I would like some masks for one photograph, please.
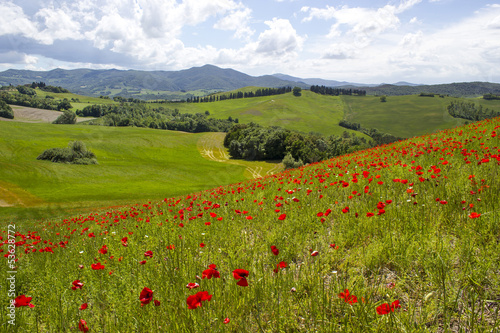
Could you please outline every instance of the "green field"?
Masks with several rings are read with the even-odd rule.
[[[435,132],[442,129],[451,128],[464,124],[466,120],[451,117],[448,113],[447,106],[453,101],[458,100],[458,98],[450,97],[421,97],[417,95],[407,95],[405,96],[391,96],[387,97],[387,103],[380,102],[380,97],[374,96],[366,96],[362,97],[352,96],[341,96],[344,103],[345,119],[352,122],[360,123],[362,127],[369,128],[375,128],[382,132],[393,134],[394,136],[407,137],[418,136]],[[481,98],[469,99],[463,98],[463,100],[480,104],[491,109],[500,110],[500,101],[488,101]]]
[[[221,163],[203,158],[197,147],[197,143],[204,134],[197,134],[136,128],[124,128],[70,125],[34,124],[11,122],[0,122],[0,175],[1,199],[5,202],[22,206],[98,207],[139,200],[156,200],[181,194],[188,193],[244,180],[244,166]],[[69,141],[81,140],[96,154],[99,165],[70,165],[37,160],[36,157],[46,149],[57,147],[66,147]],[[15,215],[15,208],[0,208],[5,212],[12,210]]]

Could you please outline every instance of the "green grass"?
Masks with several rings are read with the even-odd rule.
[[[382,132],[389,133],[396,136],[403,137],[409,137],[432,133],[438,130],[455,127],[464,124],[465,120],[454,118],[449,115],[446,108],[454,98],[447,97],[443,98],[436,97],[432,98],[428,97],[420,97],[416,95],[410,95],[406,96],[391,96],[387,97],[387,102],[380,102],[380,98],[376,96],[366,96],[362,97],[346,96],[342,96],[344,104],[345,116],[346,120],[353,122],[360,123],[362,127],[369,128],[375,128]]]
[[[92,126],[40,124],[33,124],[10,122],[0,122],[0,180],[23,190],[42,201],[46,205],[59,205],[73,207],[110,205],[120,202],[163,198],[244,180],[244,167],[210,161],[203,158],[197,148],[197,142],[204,135],[168,131],[134,128],[120,128]],[[37,160],[36,157],[46,149],[57,147],[66,147],[69,141],[79,140],[85,143],[88,149],[96,154],[99,165],[70,165]]]
[[[32,308],[24,306],[15,309],[15,326],[7,323],[8,306],[0,306],[1,330],[9,332],[75,332],[83,319],[91,332],[418,332],[498,332],[500,328],[500,203],[498,199],[500,192],[500,141],[496,134],[500,128],[500,117],[455,129],[354,153],[264,178],[168,199],[116,208],[96,209],[86,214],[1,224],[2,240],[12,242],[2,246],[3,252],[14,249],[17,262],[5,260],[0,279],[5,282],[16,265],[14,296],[9,296],[6,287],[0,295],[0,302],[5,305],[16,296],[31,297]],[[195,309],[188,309],[187,298],[205,290],[212,298]],[[239,286],[233,272],[237,269],[248,270],[247,286]],[[377,308],[397,302],[402,306],[385,315],[377,314]],[[211,264],[215,265],[221,277],[202,278]],[[146,287],[153,291],[152,299],[141,301],[139,296]],[[192,177],[209,177],[204,168]],[[71,289],[77,279],[83,284],[81,289]],[[196,282],[200,285],[191,291],[185,285]],[[97,271],[91,267],[98,263],[105,267]],[[346,290],[357,298],[345,299]],[[270,246],[276,246],[280,253],[273,253]],[[286,267],[274,270],[281,261]],[[144,140],[129,133],[134,141]],[[89,308],[79,310],[84,302]]]
[[[207,103],[181,103],[162,105],[171,108],[177,108],[182,113],[202,113],[209,111],[211,117],[226,119],[230,116],[234,118],[238,118],[240,123],[254,122],[266,126],[280,126],[288,129],[301,131],[307,133],[312,131],[326,135],[341,135],[346,129],[338,126],[338,122],[343,118],[343,105],[340,97],[324,96],[307,91],[302,91],[302,96],[296,97],[290,93],[279,95],[229,100]],[[362,136],[359,132],[350,131]]]

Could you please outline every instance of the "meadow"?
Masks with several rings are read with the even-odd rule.
[[[1,199],[7,204],[15,207],[0,208],[3,218],[21,217],[27,214],[43,213],[46,209],[54,210],[93,207],[103,207],[146,200],[156,200],[244,180],[245,166],[226,164],[204,158],[200,153],[198,145],[205,133],[195,134],[139,128],[124,128],[76,125],[57,125],[41,123],[0,122],[0,175]],[[47,148],[65,148],[70,141],[81,141],[93,152],[97,155],[98,165],[77,165],[54,163],[35,159]]]
[[[500,117],[355,153],[284,172],[222,186],[214,184],[212,189],[116,208],[96,209],[83,214],[2,224],[4,267],[0,274],[2,281],[14,273],[13,294],[1,292],[0,301],[5,304],[16,297],[16,308],[0,307],[2,331],[27,332],[319,332],[497,332],[500,328],[500,220],[499,207]],[[168,145],[169,133],[152,131],[166,137],[159,142],[130,130],[119,139],[134,141],[148,140],[148,145]],[[108,141],[88,145],[101,159],[119,166],[121,155],[103,151]],[[58,130],[90,137],[91,128],[74,126]],[[141,184],[160,180],[154,172],[144,172],[137,182],[136,192]],[[208,170],[201,168],[190,177],[210,179]],[[48,145],[63,144],[68,140],[56,136]],[[34,152],[33,143],[24,142],[25,153]],[[192,163],[192,157],[186,149],[186,159],[176,163]],[[189,147],[191,137],[178,132]],[[14,325],[4,319],[14,311]],[[161,186],[184,186],[179,180]],[[55,195],[33,189],[41,197]],[[43,131],[35,123],[29,132]],[[100,177],[96,172],[87,181]],[[144,155],[154,154],[145,147]],[[120,137],[119,131],[108,137]]]

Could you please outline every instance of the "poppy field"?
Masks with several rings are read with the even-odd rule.
[[[500,119],[496,118],[343,156],[260,178],[155,202],[150,201],[117,209],[110,208],[82,215],[2,224],[0,251],[4,258],[0,279],[9,282],[0,294],[1,331],[24,332],[396,332],[494,332],[500,330],[500,216],[499,212],[500,176]]]

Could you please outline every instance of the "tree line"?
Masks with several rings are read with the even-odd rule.
[[[292,92],[292,87],[288,86],[287,87],[273,88],[263,88],[257,89],[254,93],[253,91],[245,92],[239,91],[232,93],[221,95],[223,94],[213,94],[208,96],[202,97],[193,97],[186,99],[186,102],[191,103],[213,102],[234,99],[247,98],[267,96],[283,94],[290,92]]]
[[[371,145],[374,146],[385,144],[388,144],[397,141],[404,140],[404,138],[395,136],[391,134],[378,131],[376,128],[363,128],[359,123],[351,122],[344,120],[339,121],[339,126],[349,129],[361,132],[367,135],[372,138]]]
[[[227,132],[234,124],[238,123],[238,119],[233,119],[231,116],[226,119],[221,119],[209,118],[210,112],[192,114],[184,113],[180,113],[178,109],[168,109],[163,107],[153,108],[149,108],[143,103],[126,104],[125,103],[118,105],[91,105],[86,107],[82,110],[77,110],[76,115],[84,117],[94,117],[99,119],[93,120],[88,124],[94,125],[117,126],[124,126],[147,127],[156,129],[160,129],[182,131],[195,133],[202,132]]]
[[[327,87],[323,85],[322,86],[316,85],[312,85],[310,88],[311,91],[322,95],[330,95],[334,96],[345,95],[352,95],[365,96],[367,91],[359,89],[354,89],[348,88],[350,89],[339,88]]]
[[[448,113],[453,117],[466,119],[474,121],[478,121],[486,119],[500,116],[500,111],[492,110],[488,108],[483,108],[483,105],[476,106],[476,104],[471,102],[457,101],[452,101],[447,107]]]
[[[8,104],[23,106],[51,110],[67,110],[72,107],[70,102],[66,98],[61,101],[56,101],[48,96],[45,98],[40,98],[36,96],[36,93],[32,95],[28,89],[34,90],[28,87],[22,86],[19,87],[23,87],[17,90],[22,91],[28,93],[10,93],[4,91],[0,92],[0,100],[2,100]]]
[[[368,147],[366,140],[348,132],[344,132],[342,136],[337,136],[333,135],[327,136],[311,133],[307,134],[275,126],[269,127],[265,127],[252,122],[247,124],[240,124],[234,125],[224,138],[224,146],[228,148],[230,156],[237,159],[256,160],[283,160],[287,157],[286,165],[290,167],[296,167],[300,166],[304,163],[311,163],[341,155],[357,150],[364,149]]]

